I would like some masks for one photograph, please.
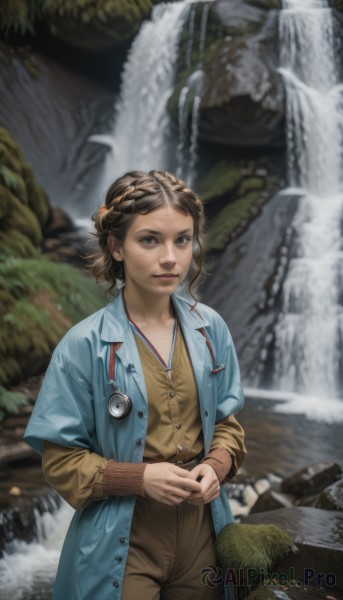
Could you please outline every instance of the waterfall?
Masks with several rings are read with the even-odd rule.
[[[177,148],[177,175],[187,181],[190,186],[193,185],[196,175],[196,165],[198,157],[198,135],[200,115],[200,108],[203,91],[204,76],[203,63],[203,54],[205,46],[208,16],[210,7],[210,1],[203,6],[200,28],[200,35],[197,60],[195,69],[188,78],[185,86],[181,89],[178,106],[179,112],[179,142]],[[186,64],[188,68],[192,68],[192,53],[194,42],[195,19],[196,13],[195,7],[191,7],[189,14],[188,37],[188,43],[186,57]],[[190,135],[188,132],[188,123],[189,111],[191,114],[191,122]]]
[[[343,334],[343,280],[342,223],[343,195],[341,173],[342,165],[343,85],[338,81],[332,12],[324,0],[284,0],[280,18],[281,72],[286,87],[287,119],[287,144],[289,183],[300,195],[298,210],[293,223],[291,257],[282,292],[282,306],[275,332],[275,361],[274,386],[279,389],[334,398],[341,395]]]
[[[189,1],[180,1],[155,6],[150,20],[143,23],[131,47],[123,70],[120,97],[116,107],[115,123],[112,134],[104,139],[100,136],[91,136],[90,141],[102,141],[107,144],[111,143],[112,149],[108,156],[103,177],[102,187],[107,188],[114,178],[130,169],[165,169],[169,167],[168,148],[171,136],[170,120],[167,111],[167,102],[173,91],[174,77],[174,69],[178,48],[178,40],[187,14]]]
[[[35,510],[37,529],[37,540],[29,544],[23,541],[16,540],[7,545],[0,563],[0,600],[31,600],[35,599],[48,600],[51,596],[51,592],[56,572],[61,548],[73,511],[65,502],[60,509],[53,513],[47,512],[42,515]]]

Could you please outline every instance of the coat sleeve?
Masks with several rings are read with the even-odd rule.
[[[70,360],[66,359],[62,352],[56,349],[46,373],[42,386],[24,436],[24,440],[38,453],[42,454],[44,440],[65,446],[74,446],[91,450],[95,423],[94,418],[93,401],[91,387],[84,376]]]
[[[221,421],[230,415],[235,414],[244,406],[244,397],[241,382],[239,364],[231,335],[227,326],[223,319],[216,313],[215,325],[214,332],[215,336],[214,345],[218,365],[223,364],[225,369],[216,375],[212,375],[216,377],[217,387],[217,399],[216,422]]]

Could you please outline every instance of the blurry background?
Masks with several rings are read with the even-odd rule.
[[[0,317],[0,418],[1,508],[5,517],[2,533],[4,546],[21,535],[13,515],[19,505],[32,525],[27,541],[49,530],[56,500],[41,490],[41,475],[21,437],[54,346],[71,325],[107,302],[86,271],[84,258],[91,228],[90,215],[103,201],[107,186],[119,175],[131,168],[171,170],[192,185],[204,202],[207,218],[207,276],[199,297],[220,312],[230,327],[238,354],[247,401],[240,419],[247,431],[248,456],[243,471],[245,477],[284,476],[305,465],[322,460],[343,464],[342,435],[343,407],[343,194],[342,185],[343,109],[342,59],[343,3],[339,0],[189,0],[162,2],[155,0],[3,0],[0,7]],[[8,586],[4,598],[28,598],[29,591],[17,591],[18,574],[11,583],[12,566],[20,560],[12,548],[4,560],[0,580]],[[42,572],[41,545],[27,553],[25,540],[21,554],[23,579],[30,586],[34,559]],[[44,585],[36,583],[32,598],[45,598]],[[43,518],[32,517],[32,502]],[[52,541],[53,566],[58,554]]]

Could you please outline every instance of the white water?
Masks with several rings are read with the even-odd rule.
[[[203,54],[205,46],[208,17],[210,6],[210,1],[203,6],[200,28],[200,35],[199,44],[197,52],[198,55],[195,69],[188,78],[185,86],[181,89],[178,106],[179,112],[179,142],[177,148],[177,176],[184,179],[191,187],[196,177],[196,166],[198,158],[198,138],[200,114],[200,108],[203,92],[204,77],[203,62]],[[191,7],[188,19],[188,44],[186,58],[186,63],[189,69],[192,65],[192,53],[194,42],[195,7]],[[191,114],[191,128],[190,135],[188,132],[189,111]]]
[[[3,557],[0,561],[0,600],[27,600],[33,598],[49,598],[56,572],[61,548],[70,520],[74,511],[65,503],[61,508],[53,514],[47,512],[42,515],[36,513],[36,520],[38,528],[38,540],[29,544],[21,541],[16,541],[8,545]]]
[[[293,228],[292,256],[283,289],[282,309],[276,329],[276,363],[274,385],[278,389],[307,394],[312,397],[336,398],[342,393],[339,370],[343,336],[342,277],[343,258],[342,245],[342,229],[343,199],[341,173],[342,167],[342,128],[343,122],[342,85],[337,81],[332,14],[325,1],[305,0],[284,0],[284,9],[280,15],[281,72],[285,82],[287,98],[287,136],[290,185],[303,190]],[[322,409],[326,410],[328,404],[321,403]]]
[[[132,169],[172,169],[178,164],[178,174],[184,178],[191,184],[194,178],[197,159],[198,129],[203,75],[201,60],[204,48],[209,7],[211,0],[203,0],[204,6],[200,27],[199,56],[196,71],[190,76],[186,89],[181,92],[179,106],[179,124],[178,147],[175,154],[176,144],[167,108],[167,103],[174,90],[174,73],[178,50],[179,37],[186,20],[189,16],[186,64],[191,65],[195,28],[195,12],[191,6],[196,0],[185,0],[177,2],[157,5],[153,10],[151,20],[143,23],[132,45],[123,70],[120,97],[117,103],[115,122],[112,135],[92,135],[88,141],[104,144],[112,148],[107,157],[101,184],[103,192],[118,175]],[[187,130],[188,115],[183,103],[190,90],[193,94],[190,139]]]
[[[179,35],[186,17],[189,2],[181,1],[158,5],[153,9],[151,20],[144,22],[132,45],[122,73],[122,83],[120,97],[116,107],[116,117],[112,135],[103,140],[106,145],[112,139],[112,152],[108,153],[102,184],[104,191],[117,176],[131,169],[167,169],[169,164],[168,145],[171,135],[171,125],[167,110],[167,102],[173,91],[174,83],[174,67],[177,56]],[[102,136],[93,136],[89,141],[102,142]]]

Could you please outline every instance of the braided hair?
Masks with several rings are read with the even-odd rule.
[[[108,244],[108,236],[111,235],[121,246],[124,242],[127,230],[136,214],[147,214],[167,204],[193,218],[194,230],[193,257],[186,281],[189,291],[193,297],[192,288],[199,280],[203,269],[205,251],[204,242],[204,234],[205,220],[202,202],[187,184],[168,172],[151,170],[147,173],[142,171],[129,171],[114,181],[106,192],[105,204],[98,209],[92,217],[95,226],[99,249],[92,257],[91,267],[96,280],[105,280],[110,284],[107,291],[111,292],[116,285],[118,279],[125,282],[125,272],[123,263],[114,259]]]

